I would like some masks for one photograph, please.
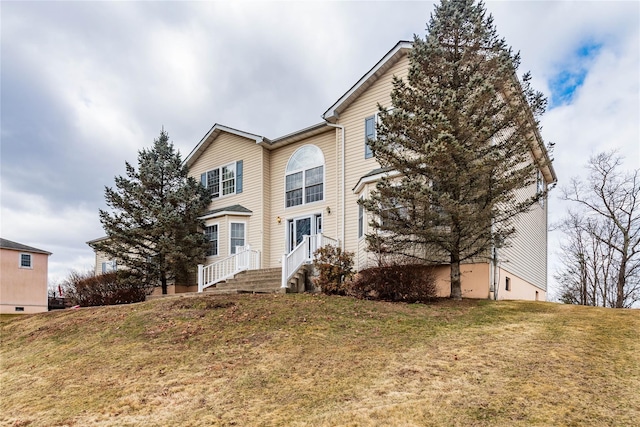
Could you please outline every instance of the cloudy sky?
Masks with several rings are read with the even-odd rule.
[[[97,210],[104,207],[104,186],[113,186],[114,176],[124,174],[124,161],[136,163],[138,150],[151,145],[163,126],[184,158],[215,122],[274,138],[322,121],[320,116],[399,40],[411,40],[414,33],[423,36],[434,2],[20,2],[0,2],[1,35],[1,142],[0,233],[2,237],[53,252],[49,266],[50,282],[57,283],[73,268],[90,268],[94,254],[84,242],[103,235]],[[640,168],[640,34],[640,5],[637,1],[617,2],[490,1],[486,3],[500,35],[522,55],[521,73],[531,70],[535,87],[546,94],[551,102],[542,122],[542,137],[557,144],[554,155],[560,186],[579,173],[591,154],[617,147],[626,158],[626,168]],[[557,200],[557,190],[550,200],[551,220],[561,218],[566,207]],[[557,237],[552,236],[550,250],[552,259]]]

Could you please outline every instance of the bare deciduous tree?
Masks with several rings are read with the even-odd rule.
[[[563,189],[562,198],[575,203],[577,207],[558,225],[567,237],[561,248],[562,267],[555,276],[561,286],[561,300],[567,303],[604,306],[620,308],[629,307],[640,300],[640,169],[627,172],[621,170],[622,159],[616,151],[593,155],[588,164],[589,175],[586,181],[573,178],[570,187]]]

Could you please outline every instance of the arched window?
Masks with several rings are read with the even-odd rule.
[[[318,147],[311,145],[300,147],[290,158],[286,168],[285,197],[286,203],[286,207],[291,207],[323,200],[324,192],[324,157],[322,152]]]

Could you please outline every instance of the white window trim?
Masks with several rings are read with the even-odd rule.
[[[247,244],[247,239],[248,231],[247,222],[243,221],[229,221],[228,226],[228,251],[229,255],[233,255],[232,250],[231,239],[232,241],[232,224],[242,224],[244,227],[244,246],[248,245]]]
[[[220,227],[219,222],[209,224],[205,224],[205,228],[208,227],[216,226],[218,235],[217,240],[217,247],[216,249],[217,255],[207,255],[206,258],[212,258],[219,257],[220,255],[220,239],[221,231]],[[210,240],[207,240],[208,244],[210,244]],[[207,251],[208,253],[208,249],[207,247]],[[206,233],[205,236],[206,238]]]
[[[326,160],[322,149],[312,144],[307,144],[295,150],[290,156],[285,166],[285,170],[283,182],[284,196],[284,209],[293,209],[305,206],[311,206],[315,204],[325,202],[325,196],[327,188],[326,181]],[[287,172],[287,167],[293,156],[300,150],[307,146],[311,146],[319,149],[323,157],[323,161],[322,165],[318,165],[307,169],[296,169],[290,172]],[[323,166],[323,195],[322,199],[310,203],[306,203],[306,191],[305,182],[306,176],[305,171],[319,166]],[[287,206],[286,193],[286,177],[300,172],[303,172],[302,183],[302,204],[291,206]]]
[[[208,179],[208,173],[218,169],[219,183],[218,197],[211,197],[212,200],[216,200],[231,196],[236,194],[237,186],[237,171],[236,169],[237,161],[236,161],[213,168],[209,169],[203,172]],[[223,194],[224,190],[223,181],[224,183],[223,174],[223,168],[233,168],[234,174],[234,192],[227,194]],[[208,188],[208,181],[206,187],[204,188]]]
[[[373,139],[377,139],[377,127],[379,123],[379,111],[376,111],[373,115],[365,116],[365,139],[366,137],[366,120],[372,117],[374,118],[374,132]],[[372,159],[370,158],[375,158],[371,149],[370,148],[371,154],[368,158],[367,156],[367,152],[368,140],[365,140],[365,157],[364,155],[365,160]],[[395,108],[394,106],[386,107],[386,112],[392,114]]]
[[[296,247],[291,247],[289,224],[298,220],[310,218],[312,230],[314,230],[314,234],[324,233],[324,213],[321,211],[314,211],[313,213],[305,214],[295,214],[295,216],[285,218],[283,221],[286,225],[285,230],[285,244],[286,252],[289,253]],[[318,218],[320,219],[322,228],[319,232],[318,230],[317,223]]]
[[[102,274],[104,274],[117,271],[117,264],[115,260],[109,260],[111,259],[104,261],[101,263],[101,270]]]
[[[230,196],[231,195],[236,194],[237,175],[236,166],[237,162],[234,162],[229,164],[221,166],[220,169],[220,197]],[[232,180],[230,179],[224,180],[223,168],[229,169],[233,169],[233,192],[224,195],[224,183]]]
[[[34,265],[33,259],[33,255],[34,254],[21,252],[18,257],[18,262],[19,268],[24,269],[33,269],[33,263]],[[29,256],[29,261],[30,259],[29,266],[23,266],[22,263],[22,256],[25,255]]]

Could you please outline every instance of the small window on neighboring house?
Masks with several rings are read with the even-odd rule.
[[[376,115],[365,118],[365,159],[373,157],[373,153],[371,148],[369,144],[369,141],[376,138]]]
[[[15,311],[18,312],[24,312],[24,307],[15,307]]]
[[[208,171],[201,174],[201,183],[208,191],[212,199],[223,196],[242,193],[243,187],[243,161],[238,161]]]
[[[205,227],[205,235],[208,242],[209,240],[209,246],[207,250],[207,256],[218,256],[218,225],[216,224],[214,225]]]
[[[102,272],[103,274],[111,272],[117,271],[117,265],[115,260],[111,260],[102,263]]]
[[[245,246],[245,223],[230,223],[230,248],[231,254],[236,254],[236,247],[241,246]]]
[[[364,209],[363,205],[359,204],[358,207],[358,238],[362,238],[364,235],[364,217],[365,217],[364,213]]]
[[[507,291],[511,291],[511,281],[509,277],[506,277],[505,282],[505,290]]]
[[[20,268],[32,268],[32,255],[30,254],[29,254],[24,253],[20,254]]]

